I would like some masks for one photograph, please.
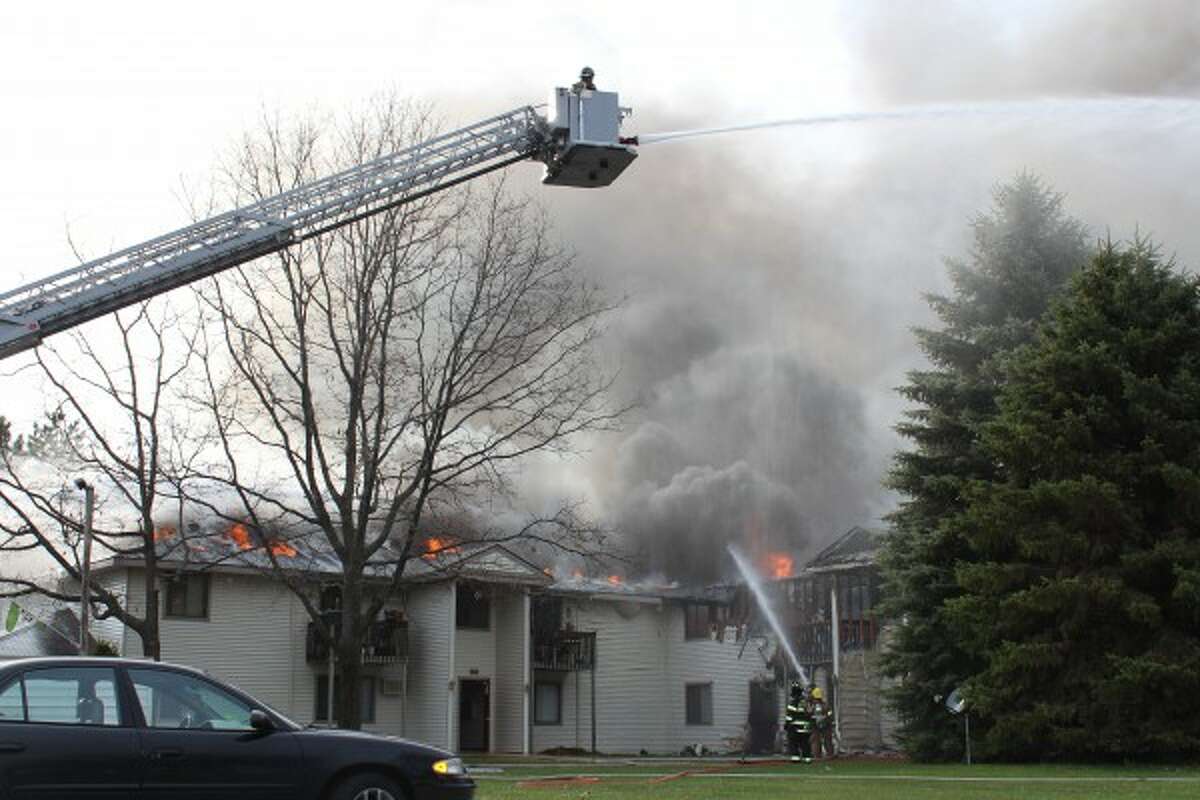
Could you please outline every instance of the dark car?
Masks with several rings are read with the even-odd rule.
[[[461,761],[448,752],[403,740],[351,731],[304,728],[240,691],[193,669],[129,659],[60,658],[13,661],[0,665],[0,798],[132,798],[160,800],[255,800],[293,798],[317,800],[459,800],[473,796],[474,786]]]

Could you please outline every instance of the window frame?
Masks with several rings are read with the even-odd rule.
[[[211,594],[211,575],[207,572],[198,572],[176,571],[165,576],[166,590],[162,610],[162,615],[164,619],[206,621],[210,620]],[[193,580],[201,580],[203,585],[202,602],[202,609],[200,614],[187,613],[187,604],[188,596],[186,590],[187,582]],[[175,613],[172,608],[171,598],[173,588],[177,591],[183,590],[184,613]]]
[[[147,665],[126,665],[123,669],[123,678],[127,683],[127,695],[137,715],[138,726],[148,731],[162,731],[237,734],[245,734],[253,731],[253,728],[196,728],[165,727],[152,724],[151,720],[147,715],[137,690],[137,680],[134,673],[148,673],[163,674],[179,679],[191,680],[206,686],[214,693],[231,698],[247,708],[252,712],[256,710],[265,711],[263,704],[229,686],[218,683],[204,676],[171,669],[162,669]]]
[[[564,681],[560,679],[552,679],[540,678],[534,680],[534,699],[533,718],[535,726],[561,726],[563,722]],[[553,721],[539,719],[538,711],[540,707],[538,688],[543,685],[553,686],[557,689],[555,708],[555,717]]]
[[[714,721],[713,701],[714,685],[712,681],[685,682],[685,725],[691,727],[714,726]],[[693,690],[701,690],[699,702],[699,721],[693,721],[691,717],[691,708],[690,695]],[[703,702],[707,697],[707,703]]]
[[[48,725],[69,728],[83,728],[112,729],[136,727],[136,721],[125,692],[123,670],[115,666],[105,666],[92,664],[80,665],[64,663],[33,666],[13,676],[12,682],[20,683],[24,716],[23,720],[3,720],[7,722],[31,725]],[[116,720],[113,724],[105,723],[98,724],[73,721],[30,719],[29,696],[26,679],[39,673],[69,671],[71,670],[100,671],[109,673],[113,689],[113,700],[116,712]],[[6,690],[12,683],[4,685]]]
[[[377,716],[377,699],[379,692],[380,684],[375,675],[360,675],[360,683],[359,687],[360,699],[370,701],[362,704],[362,714],[361,723],[366,724],[376,724]],[[331,709],[328,709],[329,673],[320,673],[315,676],[314,687],[314,697],[313,722],[330,723]],[[336,692],[338,677],[335,671],[334,678],[334,691]],[[321,716],[322,704],[324,704],[326,713]],[[367,688],[369,682],[371,688],[368,695]]]
[[[11,724],[15,723],[28,724],[28,702],[23,677],[24,673],[21,672],[12,677],[8,682],[0,686],[0,694],[8,690],[14,685],[18,687],[21,701],[21,705],[22,717],[19,719],[0,716],[0,724]]]
[[[485,584],[476,584],[469,582],[460,582],[455,587],[455,630],[490,631],[492,627],[492,610],[493,606],[492,599],[489,589]],[[463,611],[464,603],[463,598],[465,590],[473,594],[477,589],[482,595],[481,599],[474,601],[474,608],[485,607],[486,613],[482,625],[470,624],[464,621]]]

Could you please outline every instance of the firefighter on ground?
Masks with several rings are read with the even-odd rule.
[[[833,722],[831,710],[825,701],[823,690],[819,687],[813,687],[810,694],[812,715],[815,729],[812,737],[814,744],[813,749],[817,758],[831,758],[836,755],[833,745]]]
[[[594,71],[589,67],[585,66],[581,72],[579,81],[572,85],[572,91],[579,95],[583,90],[595,91],[596,87],[594,83]]]
[[[812,763],[811,739],[814,728],[814,722],[804,686],[799,680],[792,683],[785,719],[785,727],[787,734],[789,753],[793,762]]]

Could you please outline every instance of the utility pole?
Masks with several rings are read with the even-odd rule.
[[[93,516],[95,497],[94,487],[82,478],[76,478],[75,487],[84,492],[83,551],[81,574],[80,638],[79,649],[80,655],[88,655],[90,651],[89,642],[89,619],[90,603],[89,590]]]

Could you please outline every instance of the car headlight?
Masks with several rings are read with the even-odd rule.
[[[463,762],[460,758],[451,758],[437,761],[433,763],[432,768],[436,774],[444,776],[463,776],[467,774],[467,770]]]

